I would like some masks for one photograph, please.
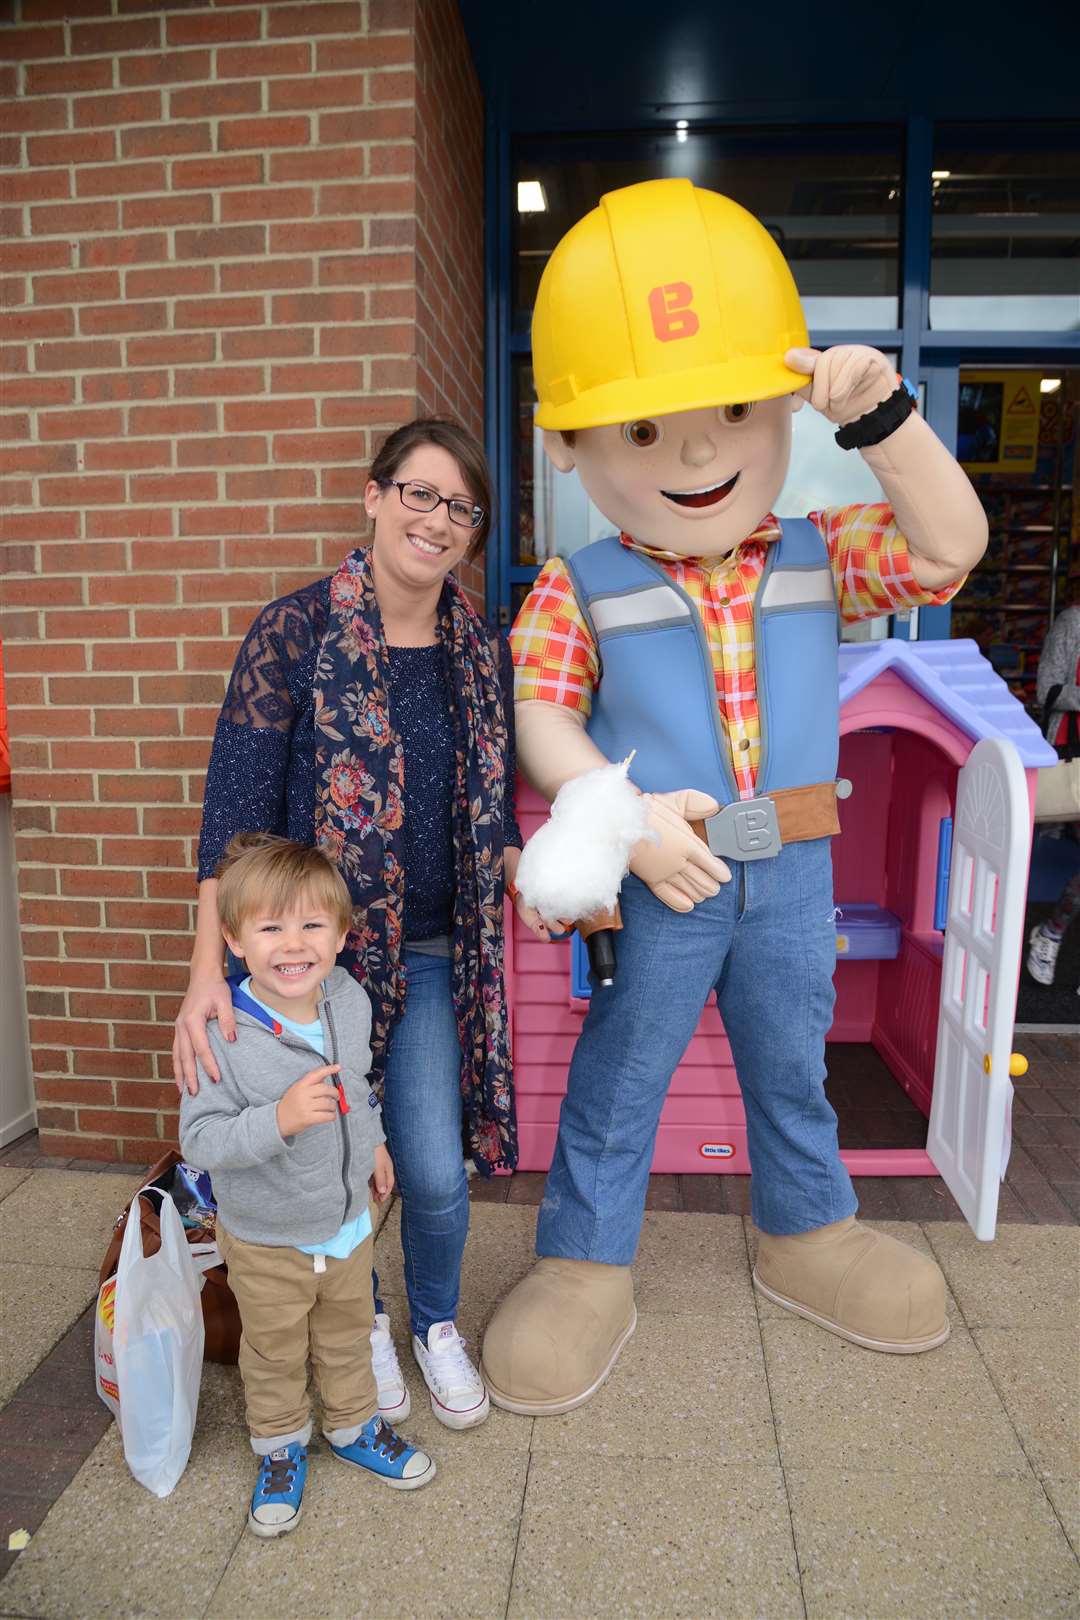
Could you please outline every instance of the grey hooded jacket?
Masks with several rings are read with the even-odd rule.
[[[319,1008],[327,1056],[323,1057],[304,1041],[285,1030],[279,1034],[257,1005],[234,987],[235,1043],[226,1042],[215,1019],[206,1026],[221,1076],[215,1085],[199,1065],[199,1093],[181,1096],[180,1142],[185,1161],[209,1172],[224,1229],[243,1241],[275,1247],[324,1243],[368,1206],[368,1179],[373,1169],[375,1148],[385,1140],[378,1104],[365,1079],[370,1065],[371,1008],[366,993],[345,969],[336,966],[327,978]],[[293,1136],[282,1137],[277,1126],[276,1105],[287,1089],[309,1071],[334,1062],[343,1065],[338,1076],[350,1110]]]

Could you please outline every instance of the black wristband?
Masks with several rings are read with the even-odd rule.
[[[896,431],[915,407],[915,401],[902,382],[895,392],[869,412],[838,429],[835,435],[836,442],[844,450],[870,447],[879,443]]]

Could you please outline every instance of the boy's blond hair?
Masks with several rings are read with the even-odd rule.
[[[306,899],[315,909],[327,911],[342,931],[348,931],[352,921],[352,900],[347,886],[336,866],[322,850],[267,833],[240,833],[231,840],[215,874],[218,880],[217,902],[220,921],[225,932],[236,939],[245,920],[255,914],[278,915],[290,910]]]

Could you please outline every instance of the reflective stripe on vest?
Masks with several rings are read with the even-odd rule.
[[[569,559],[568,566],[577,599],[592,629],[602,670],[587,731],[607,758],[618,759],[637,749],[631,776],[640,787],[657,792],[697,786],[727,804],[738,795],[718,702],[709,643],[695,604],[658,563],[609,537],[584,548]],[[820,532],[806,520],[786,520],[779,540],[770,545],[754,605],[754,635],[761,745],[756,789],[760,792],[834,778],[838,737],[837,605],[831,565]]]

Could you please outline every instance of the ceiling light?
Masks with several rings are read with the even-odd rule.
[[[1056,392],[1061,386],[1061,378],[1045,377],[1040,380],[1040,391],[1044,394],[1050,394]]]
[[[675,126],[677,130],[684,130],[688,129],[688,120],[684,119],[676,120],[676,124]]]
[[[679,143],[685,143],[688,139],[688,121],[684,119],[677,121],[675,126],[676,134],[676,141]]]
[[[537,180],[522,180],[517,182],[517,212],[522,213],[542,212],[547,211],[548,205],[546,195],[542,183]]]
[[[951,171],[947,169],[931,170],[931,178],[935,180],[946,180],[951,178]]]

